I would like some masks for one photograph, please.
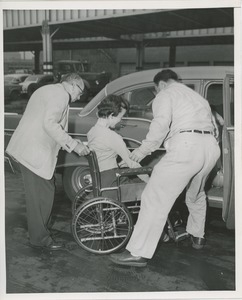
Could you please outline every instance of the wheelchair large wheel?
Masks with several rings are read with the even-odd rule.
[[[125,206],[117,201],[103,197],[99,197],[86,201],[81,205],[73,216],[72,225],[72,232],[76,241],[81,247],[90,252],[98,254],[106,254],[111,253],[119,249],[125,245],[129,239],[133,229],[133,223],[131,215]]]
[[[80,189],[77,193],[73,201],[72,206],[72,214],[74,214],[81,205],[86,201],[94,198],[93,195],[92,189],[92,185],[88,185]]]

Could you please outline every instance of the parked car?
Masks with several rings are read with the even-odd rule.
[[[85,68],[83,63],[81,61],[77,60],[60,60],[55,63],[54,64],[54,73],[56,77],[60,80],[62,76],[68,73],[80,73],[85,72]]]
[[[211,174],[212,178],[208,179],[207,191],[209,204],[210,206],[222,208],[222,216],[228,228],[234,228],[234,136],[234,86],[233,67],[182,67],[180,68],[171,68],[181,77],[182,82],[202,95],[207,98],[209,102],[223,118],[224,122],[221,145],[222,151],[221,159]],[[131,109],[117,129],[115,130],[122,135],[128,147],[131,149],[138,147],[147,134],[152,117],[151,104],[155,96],[155,90],[153,79],[160,69],[137,72],[119,78],[106,85],[82,110],[75,108],[70,108],[69,117],[69,134],[73,137],[86,141],[86,135],[89,130],[95,123],[97,119],[96,114],[98,105],[107,95],[112,94],[120,95],[125,98],[130,102]],[[68,153],[60,150],[56,171],[62,173],[64,189],[69,198],[72,199],[77,191],[83,186],[90,183],[91,178],[87,161],[84,157],[79,157],[74,153]],[[20,115],[5,115],[5,148],[21,117]],[[160,158],[166,152],[161,144],[161,148],[145,158],[141,164],[154,166]],[[10,160],[12,164],[16,166],[16,162]]]
[[[38,89],[38,88],[48,84],[52,84],[56,82],[56,80],[54,76],[50,74],[34,74],[36,75],[31,75],[26,78],[25,81],[20,84],[22,88],[21,92],[23,95],[27,95],[29,98],[33,93],[34,91]]]
[[[4,75],[4,97],[5,101],[9,101],[10,100],[14,101],[18,99],[21,93],[21,90],[22,88],[20,84],[21,83],[31,74],[6,74],[8,75]]]
[[[80,73],[80,76],[85,80],[88,82],[89,86],[88,85],[89,95],[92,97],[96,95],[99,91],[103,89],[106,85],[108,83],[111,81],[111,76],[112,76],[110,72],[106,72],[102,71],[104,72],[86,72]]]
[[[15,73],[18,74],[24,74],[22,73],[30,75],[32,74],[30,69],[15,69]]]
[[[105,85],[111,81],[112,74],[109,72],[87,72],[85,69],[84,65],[81,61],[75,60],[63,60],[56,62],[54,66],[54,73],[59,82],[61,80],[62,76],[68,73],[77,73],[81,76],[84,81],[85,85],[86,100],[91,97],[95,96],[99,91],[105,87]]]

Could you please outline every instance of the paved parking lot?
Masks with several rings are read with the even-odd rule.
[[[140,268],[116,266],[109,261],[108,255],[94,255],[80,248],[73,239],[70,229],[71,217],[71,205],[64,193],[60,175],[57,176],[57,189],[55,202],[53,210],[52,228],[57,240],[65,240],[67,250],[54,252],[35,250],[28,246],[27,231],[27,225],[25,213],[25,197],[21,175],[5,171],[6,208],[6,239],[7,293],[11,294],[16,293],[98,293],[149,292],[222,291],[235,291],[235,242],[234,231],[227,231],[220,216],[220,211],[211,211],[207,226],[207,245],[203,250],[199,251],[192,249],[188,241],[181,242],[178,246],[172,242],[159,244],[155,255],[146,268]]]

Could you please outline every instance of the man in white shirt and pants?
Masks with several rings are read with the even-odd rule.
[[[152,259],[170,211],[175,201],[182,191],[187,187],[186,202],[189,212],[186,230],[191,236],[192,246],[196,249],[202,249],[205,243],[204,232],[206,213],[206,198],[204,187],[207,177],[214,166],[220,155],[220,150],[214,135],[214,122],[208,101],[191,89],[179,82],[177,74],[168,68],[160,72],[153,78],[158,93],[153,103],[153,117],[146,139],[142,141],[141,146],[132,152],[131,159],[138,162],[142,160],[145,156],[158,149],[163,142],[167,152],[156,165],[141,198],[141,207],[138,219],[129,242],[124,252],[117,254],[112,254],[110,258],[115,264],[143,267],[147,265],[147,259]]]

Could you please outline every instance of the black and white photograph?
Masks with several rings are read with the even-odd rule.
[[[2,60],[0,64],[1,92],[2,159],[1,172],[1,244],[0,299],[128,299],[242,299],[242,259],[241,184],[242,180],[241,27],[241,0],[229,0],[111,1],[1,1],[0,6]]]

